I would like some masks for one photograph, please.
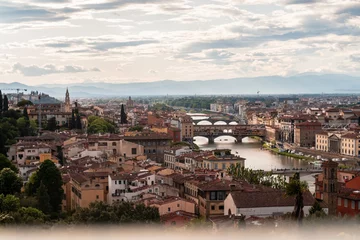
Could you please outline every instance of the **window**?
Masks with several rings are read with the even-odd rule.
[[[355,209],[355,201],[351,201],[351,208],[354,209]]]
[[[95,187],[100,187],[100,185],[98,184],[96,184]]]
[[[112,146],[116,146],[116,142],[114,142],[113,141]]]
[[[118,184],[116,180],[115,183],[116,186]]]
[[[96,199],[99,199],[99,195],[96,195]]]
[[[223,170],[226,169],[226,164],[224,163],[223,162],[222,167]]]
[[[170,206],[168,209],[168,212],[172,211],[171,210]]]
[[[211,210],[215,210],[215,206],[213,205],[211,205]]]
[[[225,198],[225,193],[223,192],[217,192],[217,200],[224,200]]]
[[[131,150],[133,155],[137,154],[137,149],[136,148],[132,148]]]
[[[338,206],[341,206],[341,198],[338,198]]]
[[[180,206],[180,204],[177,204],[178,209]]]
[[[218,169],[218,164],[216,162],[214,165],[214,169]]]
[[[216,200],[216,192],[210,192],[210,200]]]
[[[348,207],[348,200],[346,199],[344,199],[344,207]]]

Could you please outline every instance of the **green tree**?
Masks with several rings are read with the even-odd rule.
[[[28,111],[27,113],[27,108],[25,107],[23,111],[23,117],[28,120],[29,120]]]
[[[45,214],[39,210],[35,208],[29,207],[22,207],[16,212],[12,214],[12,216],[14,220],[14,222],[18,224],[33,225],[37,225],[42,224],[45,222],[46,218]]]
[[[24,107],[33,105],[33,103],[32,102],[28,100],[23,99],[16,105],[19,107]]]
[[[304,217],[304,213],[303,209],[304,205],[303,193],[307,191],[308,191],[308,186],[306,181],[300,181],[300,174],[296,172],[287,185],[285,190],[287,196],[294,197],[295,195],[294,211],[293,209],[292,215],[293,219],[297,221],[300,226]]]
[[[63,151],[62,146],[57,146],[57,158],[59,159],[59,163],[63,166],[65,163],[65,158],[63,154]]]
[[[205,219],[207,218],[201,217],[199,218],[197,218],[190,221],[186,226],[187,229],[196,230],[204,230],[211,229],[213,225],[211,225],[213,224]]]
[[[129,128],[129,131],[139,131],[139,132],[143,131],[143,127],[138,125],[139,126],[134,126]]]
[[[73,108],[72,112],[71,123],[71,129],[74,129],[76,126],[75,112]]]
[[[47,122],[47,130],[51,131],[55,131],[57,128],[56,118],[54,117],[50,118]]]
[[[322,218],[326,216],[326,214],[322,207],[321,206],[319,202],[319,201],[316,200],[313,205],[309,210],[309,217]]]
[[[1,154],[0,155],[0,171],[1,171],[5,168],[9,168],[16,173],[18,173],[18,171],[17,167],[13,164],[11,162],[5,155]]]
[[[42,211],[43,213],[48,214],[51,212],[50,198],[48,192],[48,190],[45,185],[41,182],[39,187],[37,190],[36,198],[38,203],[38,209]]]
[[[26,193],[30,196],[35,196],[42,181],[43,185],[44,184],[47,189],[47,192],[50,198],[51,212],[54,213],[59,213],[61,209],[61,205],[64,193],[62,187],[63,183],[60,171],[51,160],[45,160],[40,166],[40,167],[33,175],[30,179],[26,187]]]
[[[0,194],[4,194],[6,195],[10,194],[13,195],[17,193],[20,193],[22,185],[23,185],[22,180],[16,173],[9,168],[5,168],[0,171]]]
[[[121,113],[120,120],[120,124],[126,124],[128,123],[127,118],[127,114],[126,114],[124,109],[124,105],[122,103],[121,108]]]
[[[101,202],[92,202],[88,208],[81,208],[77,209],[73,216],[73,220],[78,223],[91,224],[117,224],[150,223],[159,223],[160,217],[158,209],[153,207],[147,207],[142,204],[136,204],[129,202],[118,202],[111,205]]]
[[[19,198],[18,198],[13,195],[8,195],[0,194],[0,212],[4,212],[7,213],[12,212],[16,212],[20,207],[20,202]]]
[[[0,117],[2,117],[3,107],[3,97],[1,89],[0,91]]]
[[[7,112],[9,109],[9,105],[7,95],[4,95],[3,106],[3,112]]]

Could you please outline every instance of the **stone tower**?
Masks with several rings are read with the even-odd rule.
[[[331,160],[322,163],[323,173],[323,198],[324,202],[328,205],[328,211],[329,215],[336,215],[337,213],[337,200],[338,190],[337,175],[337,171],[338,163],[334,162]]]
[[[65,112],[69,113],[72,112],[72,108],[70,100],[70,97],[68,89],[66,90],[65,103],[65,109],[64,107]]]

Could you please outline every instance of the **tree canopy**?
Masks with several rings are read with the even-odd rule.
[[[160,217],[158,209],[153,207],[147,207],[143,204],[137,205],[133,203],[129,202],[117,202],[112,205],[107,204],[102,202],[92,202],[88,208],[81,208],[76,211],[73,216],[73,220],[78,223],[93,224],[116,224],[123,223],[121,224],[144,223],[157,223],[160,221]]]
[[[88,118],[88,124],[89,122],[88,128],[88,132],[89,134],[106,133],[115,133],[116,131],[116,126],[112,123],[111,122],[100,117],[94,116],[92,116]]]
[[[4,194],[7,195],[11,194],[12,195],[18,193],[20,193],[22,185],[23,185],[22,180],[16,173],[9,168],[5,168],[0,171],[0,194]]]
[[[53,162],[49,160],[45,160],[40,166],[40,167],[31,177],[29,181],[26,186],[26,192],[28,196],[36,196],[40,187],[41,183],[45,186],[47,190],[47,194],[49,195],[49,201],[51,208],[51,213],[59,213],[61,209],[61,205],[64,193],[62,186],[63,184],[61,174],[59,170]]]
[[[5,155],[1,154],[0,155],[0,171],[1,171],[5,168],[9,168],[16,173],[18,172],[18,171],[17,167],[13,164],[11,162]]]

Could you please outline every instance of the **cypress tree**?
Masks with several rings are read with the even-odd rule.
[[[3,112],[7,112],[9,108],[8,104],[8,100],[7,95],[4,96],[3,107]]]
[[[127,116],[124,109],[124,105],[122,103],[121,107],[121,111],[120,122],[122,124],[126,124],[128,123],[127,118]]]
[[[79,114],[77,114],[76,119],[76,128],[80,130],[82,129],[81,118]]]
[[[29,120],[28,111],[27,113],[27,108],[25,107],[23,111],[23,115],[26,120]]]
[[[2,116],[3,108],[3,97],[1,89],[0,91],[0,118]]]
[[[72,112],[71,123],[71,129],[74,129],[76,127],[75,112],[73,108]]]
[[[49,196],[47,187],[43,184],[42,180],[39,187],[37,190],[36,194],[36,198],[38,202],[38,209],[42,211],[45,214],[49,214],[51,211],[52,206],[50,204],[50,196]]]

